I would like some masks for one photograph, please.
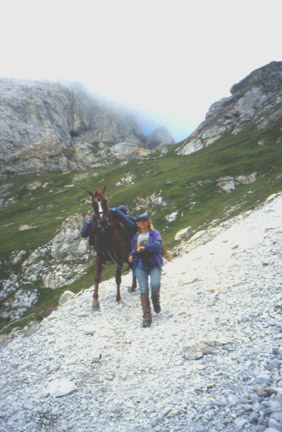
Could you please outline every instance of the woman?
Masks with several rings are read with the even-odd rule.
[[[160,290],[161,268],[163,264],[162,253],[162,238],[159,232],[154,229],[147,214],[143,214],[137,217],[136,221],[138,228],[137,233],[133,236],[132,243],[132,250],[129,255],[129,262],[133,264],[133,270],[136,275],[140,291],[140,296],[143,313],[143,327],[150,327],[152,320],[151,310],[149,296],[148,278],[150,275],[151,297],[155,313],[161,312],[160,303]]]

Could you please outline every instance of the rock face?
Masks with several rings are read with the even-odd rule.
[[[146,142],[149,149],[162,149],[175,142],[170,132],[164,127],[161,127],[157,129],[152,133],[146,137]]]
[[[254,71],[244,79],[230,89],[232,96],[223,99],[211,105],[205,120],[199,126],[184,142],[178,151],[178,154],[187,155],[208,146],[213,143],[221,137],[227,132],[231,133],[235,135],[248,125],[253,124],[259,129],[265,128],[277,120],[282,117],[282,62],[273,62],[261,68]]]
[[[19,174],[36,172],[61,170],[65,171],[89,168],[113,162],[119,159],[128,159],[146,156],[155,147],[167,145],[174,143],[173,138],[163,132],[155,134],[153,142],[149,140],[148,145],[140,127],[129,113],[109,106],[89,93],[81,84],[70,84],[43,82],[20,81],[9,79],[0,79],[0,149],[1,153],[0,166],[0,174],[2,178],[10,174]]]
[[[38,301],[39,295],[38,290],[26,290],[26,286],[35,282],[42,288],[56,289],[68,285],[82,277],[85,272],[94,259],[94,250],[90,248],[86,239],[82,238],[80,234],[81,229],[85,223],[85,219],[80,214],[74,214],[65,220],[53,239],[44,245],[29,253],[25,251],[15,251],[11,257],[9,263],[15,265],[16,263],[19,267],[17,274],[11,272],[7,278],[1,280],[3,289],[0,292],[0,319],[6,319],[17,320],[33,306]],[[0,263],[1,269],[7,265],[9,261]],[[33,229],[26,225],[27,229]]]
[[[78,214],[74,214],[66,219],[63,223],[61,228],[54,238],[48,243],[32,252],[27,259],[23,262],[21,267],[22,271],[19,277],[28,281],[40,281],[41,287],[55,289],[78,279],[85,271],[89,262],[91,251],[86,240],[82,238],[80,232],[84,222],[84,218]]]

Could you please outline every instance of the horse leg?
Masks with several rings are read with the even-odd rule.
[[[132,287],[132,291],[135,291],[137,287],[137,282],[136,275],[133,274]]]
[[[132,277],[132,283],[131,287],[128,287],[128,292],[131,293],[135,292],[137,287],[136,274],[135,276],[133,272]]]
[[[92,310],[95,311],[99,311],[100,309],[99,301],[98,298],[98,294],[99,284],[103,266],[102,261],[97,255],[96,264],[96,270],[94,278],[95,285],[94,290],[93,297]]]
[[[116,282],[117,288],[116,301],[118,304],[121,300],[120,289],[121,282],[122,264],[120,265],[118,265],[116,269]]]

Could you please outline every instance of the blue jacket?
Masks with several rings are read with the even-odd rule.
[[[149,233],[149,244],[145,244],[145,252],[149,252],[153,255],[150,261],[152,264],[156,264],[161,268],[163,264],[162,251],[162,238],[160,233],[156,230],[150,230]],[[137,248],[137,244],[138,234],[135,234],[132,239],[132,250],[129,254],[129,256],[134,256],[135,259],[133,263],[133,271],[135,271],[137,264],[138,258],[138,254],[136,250]]]
[[[91,218],[90,220],[86,222],[81,232],[81,236],[85,238],[86,238],[90,235],[91,229]]]

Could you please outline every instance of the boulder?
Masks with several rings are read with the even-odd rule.
[[[254,172],[249,175],[241,175],[234,177],[228,176],[219,178],[217,181],[217,186],[220,190],[224,192],[229,193],[235,190],[236,186],[243,184],[245,185],[254,183],[256,181],[256,177],[257,173]]]
[[[88,249],[88,245],[86,240],[81,237],[81,230],[84,223],[84,217],[78,214],[74,214],[65,220],[59,232],[53,239],[51,245],[51,257],[61,262],[70,262],[77,261],[83,259],[87,256]]]
[[[71,291],[67,290],[60,296],[59,301],[59,305],[61,306],[67,302],[75,296],[75,294]]]
[[[189,226],[181,230],[176,233],[174,238],[176,241],[180,241],[184,240],[187,236],[191,234],[192,229],[191,226]]]

